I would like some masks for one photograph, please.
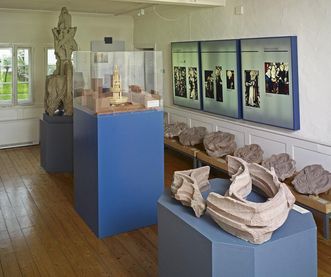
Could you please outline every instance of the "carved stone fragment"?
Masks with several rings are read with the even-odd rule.
[[[183,130],[182,132],[179,136],[179,141],[182,145],[189,146],[193,146],[202,143],[203,139],[207,133],[207,129],[204,127],[194,127]]]
[[[72,115],[73,111],[72,100],[73,68],[71,60],[72,52],[77,50],[78,48],[77,44],[74,38],[77,28],[71,26],[71,16],[68,11],[64,6],[59,17],[58,26],[52,29],[54,40],[55,56],[57,61],[56,64],[56,68],[52,75],[47,76],[46,81],[46,89],[44,103],[46,113],[51,116],[55,115],[62,112],[66,115]]]
[[[260,164],[262,162],[263,158],[263,154],[264,152],[259,145],[255,144],[250,144],[252,145],[246,145],[243,147],[239,148],[234,152],[234,156],[237,157],[238,157],[249,163],[256,163]]]
[[[236,148],[235,136],[232,134],[224,132],[219,131],[217,132],[213,132],[206,135],[203,140],[203,143],[207,153],[210,156],[219,158],[229,154],[233,154]]]
[[[292,177],[296,171],[296,165],[295,167],[296,162],[286,153],[280,153],[282,154],[273,155],[269,158],[266,160],[264,160],[261,165],[270,170],[272,169],[270,168],[274,168],[276,174],[281,181],[283,181],[287,178]]]
[[[188,125],[186,123],[180,122],[178,123],[170,124],[166,124],[164,128],[164,137],[168,138],[172,138],[178,136],[182,133],[182,131],[188,128]]]
[[[219,226],[226,231],[240,238],[255,244],[260,244],[267,241],[271,238],[272,232],[280,227],[286,220],[289,212],[296,200],[286,185],[280,182],[273,170],[271,171],[257,164],[250,164],[239,158],[228,156],[228,166],[229,172],[232,176],[232,183],[225,197],[213,192],[208,195],[207,202],[207,211]],[[266,202],[262,203],[251,202],[245,199],[250,194],[252,187],[252,183],[260,189],[268,198]]]
[[[312,194],[317,195],[326,192],[331,189],[331,173],[323,168],[321,165],[316,164],[307,166],[300,171],[296,176],[292,182],[295,188],[299,193],[306,194]]]
[[[185,206],[192,207],[197,218],[204,214],[206,207],[205,201],[202,196],[201,191],[207,189],[209,185],[208,179],[210,170],[210,166],[205,166],[199,168],[190,170],[182,171],[178,171],[174,172],[173,182],[171,186],[171,192],[173,197],[181,202]]]

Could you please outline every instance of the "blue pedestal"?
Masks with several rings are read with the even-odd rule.
[[[43,114],[43,118],[40,122],[40,158],[41,166],[48,172],[73,172],[73,122],[72,116],[48,116],[47,114]]]
[[[317,243],[316,226],[311,213],[302,214],[291,209],[288,218],[284,225],[274,232],[270,241],[260,245],[255,245],[240,239],[224,231],[206,214],[201,218],[195,218],[193,211],[171,198],[168,190],[160,198],[158,202],[158,225],[159,247],[159,276],[170,277],[185,276],[194,277],[220,276],[225,277],[312,277],[317,276]],[[214,179],[210,190],[222,194],[229,188],[230,180]],[[248,199],[255,202],[261,202],[265,200],[252,191]],[[205,199],[209,192],[205,192]]]
[[[163,112],[157,111],[150,111],[101,115],[94,115],[76,108],[74,112],[74,143],[75,209],[98,237],[109,236],[157,223],[157,201],[163,191],[164,177],[163,128]]]

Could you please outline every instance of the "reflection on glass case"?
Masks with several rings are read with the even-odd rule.
[[[75,51],[73,57],[74,73],[73,71],[74,91],[74,105],[83,107],[96,114],[147,110],[152,109],[161,110],[163,106],[163,72],[162,53],[158,51],[136,51],[114,52],[103,52]]]
[[[219,41],[207,41],[201,42],[201,57],[203,108],[205,111],[236,118],[241,118],[241,88],[240,77],[238,73],[239,63],[238,59],[239,41],[237,40],[221,40]]]
[[[298,81],[297,46],[297,39],[294,35],[290,37],[260,38],[254,39],[241,39],[241,66],[242,82],[243,114],[244,119],[290,129],[295,130],[300,129]]]
[[[174,104],[197,109],[201,109],[200,90],[199,58],[199,42],[175,42],[171,44],[172,58],[173,86],[173,90]]]

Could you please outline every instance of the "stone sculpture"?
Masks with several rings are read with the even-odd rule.
[[[51,116],[64,113],[66,115],[72,115],[73,111],[72,100],[73,69],[71,60],[72,52],[78,49],[76,41],[74,39],[77,27],[71,27],[71,16],[68,12],[67,8],[63,7],[60,14],[57,27],[53,28],[52,31],[54,38],[54,44],[56,60],[56,68],[52,75],[47,76],[46,81],[46,90],[44,104],[46,113]]]
[[[210,166],[205,166],[199,168],[190,170],[182,171],[178,171],[174,172],[173,182],[171,186],[171,192],[173,197],[181,202],[185,206],[192,207],[197,218],[204,214],[206,207],[206,202],[203,198],[201,192],[202,191],[208,188],[209,184],[208,179],[210,170]]]
[[[287,178],[292,177],[296,171],[296,162],[286,153],[282,153],[277,155],[272,155],[271,157],[266,160],[264,160],[261,165],[268,169],[271,170],[271,168],[274,168],[276,174],[281,181],[283,181]]]
[[[213,192],[208,195],[207,202],[207,212],[216,222],[222,229],[240,238],[255,244],[260,244],[267,241],[271,238],[272,232],[280,227],[286,220],[289,212],[296,200],[286,185],[280,182],[273,170],[269,170],[257,164],[251,163],[247,163],[243,160],[232,156],[228,156],[228,164],[229,174],[232,175],[232,183],[225,197]],[[265,193],[268,198],[267,202],[261,203],[251,202],[245,199],[252,190],[252,183]]]
[[[255,144],[250,144],[252,145],[246,145],[243,147],[239,148],[234,152],[234,156],[237,157],[238,157],[249,163],[256,163],[260,164],[262,162],[263,158],[263,154],[264,152],[259,145]]]
[[[316,164],[307,166],[300,171],[296,176],[292,182],[295,188],[299,193],[306,194],[310,194],[317,195],[326,192],[331,189],[331,173],[323,168],[321,165]]]
[[[219,158],[229,154],[233,154],[236,148],[235,136],[232,134],[224,132],[219,131],[217,132],[213,132],[208,134],[204,137],[203,142],[205,148],[208,155]]]
[[[182,145],[189,146],[193,146],[202,143],[203,139],[207,133],[207,129],[204,127],[194,127],[183,130],[182,132],[179,136],[179,141]]]
[[[188,128],[187,124],[182,122],[178,122],[180,123],[168,124],[166,124],[164,130],[164,137],[168,138],[172,138],[178,136],[182,133],[182,131]]]

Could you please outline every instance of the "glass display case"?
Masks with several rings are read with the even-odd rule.
[[[139,111],[152,109],[157,110],[162,110],[163,104],[163,70],[162,53],[158,51],[136,51],[114,52],[103,52],[75,51],[73,57],[73,80],[74,106],[83,108],[97,114],[103,114],[120,112]]]

